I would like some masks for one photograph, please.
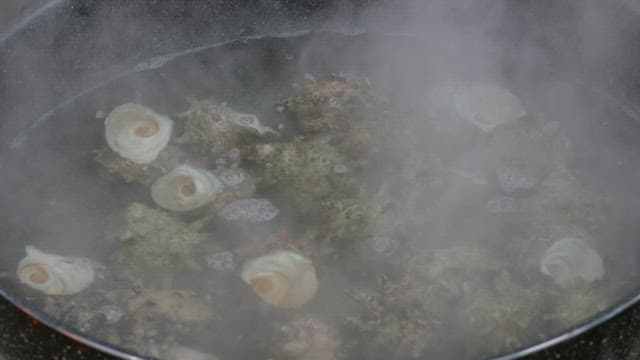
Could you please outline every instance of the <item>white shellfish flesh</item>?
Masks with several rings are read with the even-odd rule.
[[[159,153],[168,145],[172,132],[173,122],[170,118],[158,114],[151,109],[144,106],[132,103],[127,103],[117,107],[109,114],[105,120],[105,134],[106,140],[110,148],[121,156],[137,164],[144,164],[149,163],[156,159]]]
[[[271,305],[284,308],[292,308],[299,307],[311,300],[317,291],[318,283],[314,267],[311,261],[303,256],[291,251],[278,251],[249,261],[242,267],[241,277],[247,284],[251,285],[255,293],[265,302]]]
[[[79,293],[90,285],[95,279],[94,265],[90,259],[79,257],[67,257],[43,252],[32,246],[26,246],[26,257],[19,262],[17,269],[17,275],[20,281],[39,291],[49,295],[69,295]]]
[[[206,170],[192,167],[188,165],[179,165],[175,169],[156,180],[151,187],[151,197],[159,206],[172,211],[187,211],[195,209],[215,200],[216,196],[223,190],[223,185],[214,174]]]
[[[569,286],[579,279],[589,282],[602,279],[604,275],[604,266],[603,261],[599,254],[582,239],[569,237],[565,237],[557,241],[550,247],[546,251],[540,261],[540,271],[545,274],[551,276],[557,284],[564,287]]]

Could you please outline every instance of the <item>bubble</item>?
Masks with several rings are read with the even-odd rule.
[[[511,193],[517,190],[530,190],[537,184],[538,180],[534,177],[527,174],[517,169],[510,167],[500,167],[497,172],[497,179],[501,189],[507,193]]]
[[[246,178],[244,172],[240,170],[236,169],[227,169],[222,172],[218,177],[222,183],[226,186],[235,186],[240,184],[244,182]]]
[[[96,313],[104,315],[106,325],[111,325],[115,324],[119,322],[123,315],[123,311],[116,306],[112,305],[104,305],[97,309]]]
[[[101,326],[104,325],[112,325],[118,323],[124,315],[123,311],[119,307],[112,305],[105,305],[98,308],[94,311],[91,310],[87,311],[80,311],[76,314],[79,329],[86,332]]]
[[[232,272],[235,268],[235,264],[233,254],[231,251],[223,251],[221,252],[213,253],[206,256],[205,260],[208,267],[214,270],[224,272]]]
[[[349,170],[349,169],[346,165],[342,164],[338,164],[333,167],[333,169],[334,173],[339,175],[347,173]]]
[[[232,221],[266,222],[267,222],[275,218],[279,213],[279,209],[274,206],[268,199],[260,199],[252,198],[250,199],[243,199],[234,201],[223,207],[220,214],[225,220]]]
[[[374,251],[380,255],[387,256],[392,255],[395,251],[398,245],[397,241],[393,238],[382,236],[375,236],[370,238],[369,242],[371,247]]]
[[[234,118],[234,122],[237,124],[242,126],[255,127],[259,125],[259,122],[258,117],[252,114],[241,114]]]

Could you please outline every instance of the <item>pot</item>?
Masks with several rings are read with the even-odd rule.
[[[232,68],[243,81],[274,81],[294,66],[285,65],[273,43],[226,60],[198,58],[198,54],[220,48],[242,50],[265,39],[274,43],[301,36],[321,34],[312,44],[328,44],[325,53],[300,44],[301,64],[317,71],[334,70],[322,63],[329,53],[359,54],[382,60],[335,60],[343,68],[378,69],[381,63],[391,65],[376,76],[386,93],[404,94],[402,86],[420,89],[421,83],[443,77],[419,75],[418,62],[408,61],[412,56],[422,59],[421,45],[430,51],[434,73],[456,69],[454,77],[483,81],[485,76],[502,74],[530,108],[546,109],[566,126],[572,149],[571,168],[591,188],[608,195],[612,215],[608,223],[590,232],[611,238],[601,249],[608,271],[604,281],[625,283],[616,300],[594,315],[511,349],[508,353],[487,355],[495,359],[546,358],[559,353],[581,359],[609,355],[632,358],[637,351],[638,275],[637,215],[640,205],[633,188],[640,180],[640,147],[635,139],[640,135],[640,95],[635,61],[638,49],[637,8],[632,3],[587,1],[580,5],[569,1],[493,1],[479,5],[469,1],[440,2],[314,1],[260,1],[177,2],[51,0],[32,7],[0,36],[0,112],[2,116],[0,151],[1,184],[6,187],[0,208],[4,239],[0,244],[0,295],[30,317],[77,342],[113,356],[135,359],[148,355],[90,337],[69,322],[46,313],[36,294],[25,290],[13,275],[26,245],[37,244],[81,254],[110,252],[113,245],[99,240],[109,214],[103,209],[124,206],[122,201],[110,199],[109,190],[86,180],[91,169],[85,154],[75,149],[91,150],[97,133],[83,125],[86,119],[71,119],[73,113],[87,113],[136,96],[153,97],[168,109],[181,102],[175,99],[179,91],[166,85],[186,86],[202,74],[180,67],[184,58]],[[356,46],[343,38],[358,37],[387,45],[383,53]],[[405,104],[416,104],[424,92],[390,99]],[[204,84],[188,89],[198,95],[209,93],[216,85]],[[258,56],[266,74],[255,72],[249,56]],[[5,343],[8,359],[28,358]],[[7,319],[24,320],[5,304]],[[622,329],[621,344],[605,345],[611,339]],[[470,64],[465,57],[477,53],[481,61]],[[93,95],[101,91],[111,97],[107,101]],[[441,36],[451,36],[454,42],[441,41]],[[59,351],[44,345],[44,352]]]

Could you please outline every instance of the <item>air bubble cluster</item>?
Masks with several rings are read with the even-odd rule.
[[[258,223],[271,221],[273,219],[279,214],[279,209],[267,199],[249,198],[251,199],[243,199],[234,201],[223,207],[220,214],[225,220],[232,221],[246,221]]]
[[[213,253],[206,256],[205,260],[208,268],[218,271],[223,272],[230,272],[235,269],[235,265],[233,253],[230,251],[223,251],[221,252]]]
[[[388,237],[384,236],[374,236],[369,240],[371,248],[378,254],[384,256],[389,256],[393,254],[398,246],[398,242],[393,238]]]
[[[222,172],[217,178],[226,186],[235,186],[239,185],[245,181],[246,177],[243,171],[238,169],[227,169]]]

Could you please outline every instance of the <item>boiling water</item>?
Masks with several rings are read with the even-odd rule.
[[[517,82],[509,84],[531,114],[543,113],[547,126],[531,136],[545,136],[544,132],[563,134],[572,150],[565,167],[578,176],[585,191],[610,198],[605,203],[625,202],[608,208],[609,216],[583,220],[606,264],[605,280],[616,285],[609,289],[599,285],[569,290],[558,287],[537,269],[538,250],[518,247],[518,238],[526,235],[519,226],[528,220],[519,218],[520,195],[510,195],[509,186],[473,172],[485,165],[472,154],[490,141],[492,136],[466,129],[449,139],[437,139],[425,124],[424,97],[431,85],[448,78],[414,66],[440,56],[421,49],[412,37],[320,33],[295,37],[254,39],[156,59],[60,107],[20,141],[4,160],[2,180],[6,190],[1,216],[6,235],[0,246],[3,270],[12,274],[28,243],[55,254],[88,257],[104,265],[104,276],[83,293],[62,299],[46,297],[18,284],[31,303],[99,339],[144,354],[159,355],[172,346],[185,346],[226,359],[261,358],[280,353],[287,342],[280,327],[303,316],[333,328],[328,332],[340,342],[340,355],[349,358],[410,358],[418,356],[445,358],[496,354],[540,340],[609,306],[635,285],[635,261],[622,251],[638,229],[629,216],[640,203],[626,196],[637,176],[628,165],[639,153],[629,145],[638,129],[612,107],[598,103],[589,108],[566,110],[570,105],[555,106],[553,97],[543,92],[545,77],[525,88]],[[401,229],[348,244],[325,244],[320,237],[314,246],[331,248],[327,254],[315,255],[320,288],[312,301],[298,309],[279,309],[263,303],[239,277],[239,249],[256,243],[302,237],[322,220],[299,215],[286,204],[278,202],[277,190],[259,188],[253,197],[270,198],[281,211],[276,219],[266,224],[237,226],[218,218],[205,229],[208,237],[193,255],[193,267],[154,269],[151,274],[122,275],[112,257],[124,245],[113,237],[123,223],[123,212],[134,201],[154,207],[147,185],[107,181],[100,176],[101,165],[94,161],[95,151],[104,148],[104,122],[95,112],[110,112],[115,106],[129,102],[141,103],[165,115],[187,110],[186,97],[227,102],[236,110],[257,115],[263,124],[282,132],[276,142],[288,142],[301,134],[295,120],[277,105],[293,94],[292,83],[303,83],[307,73],[321,80],[340,72],[366,74],[375,90],[388,99],[394,114],[388,127],[393,144],[372,159],[358,179],[370,189],[385,182],[395,183],[408,168],[387,159],[414,158],[426,168],[416,171],[417,182],[444,182],[445,204],[435,213],[419,201],[412,209],[412,219],[399,220]],[[131,309],[132,299],[150,289],[161,291],[183,290],[211,307],[212,319],[198,324],[178,319],[138,319]],[[407,295],[401,283],[424,280],[419,273],[407,278],[407,262],[424,262],[433,270],[435,261],[457,261],[436,256],[437,250],[465,247],[470,243],[494,255],[470,255],[483,264],[452,265],[455,274],[431,277],[429,287],[410,283],[408,287],[423,295]],[[489,301],[504,273],[493,268],[511,269],[506,284],[518,286],[500,295],[507,308],[515,301],[513,318],[488,320],[485,328],[459,332],[473,312],[471,306],[487,313],[490,304],[472,301],[485,295]],[[603,301],[586,304],[583,318],[557,321],[558,312],[548,311],[558,296],[573,296],[578,302],[596,291]],[[543,320],[527,320],[534,329],[518,325],[518,298],[537,294],[541,301],[531,305]],[[621,118],[625,132],[601,131],[601,118]],[[378,301],[387,319],[377,318],[357,294],[368,293],[370,301]],[[385,275],[398,293],[386,299],[378,289],[379,275]],[[448,305],[430,291],[469,291]],[[184,222],[196,220],[202,211],[170,215]],[[606,160],[596,167],[586,161],[594,151]],[[430,335],[422,347],[419,339],[396,339],[388,330],[405,337]],[[604,180],[613,169],[623,176],[613,184]],[[427,321],[425,328],[412,333],[413,320]],[[593,93],[576,89],[574,99],[591,98]],[[350,174],[345,164],[334,164],[335,173]],[[123,316],[110,322],[106,308]],[[371,320],[366,331],[352,324]],[[384,54],[374,51],[383,40],[386,45]],[[489,277],[468,275],[474,271],[490,273]],[[602,147],[592,146],[594,140],[607,140]],[[388,317],[400,318],[394,329]],[[249,163],[247,172],[260,172]],[[390,189],[391,198],[403,189]],[[210,159],[209,168],[217,167],[215,159]],[[107,282],[113,291],[99,288]],[[491,260],[509,265],[490,265]],[[552,84],[561,92],[563,84]],[[452,178],[438,178],[443,172]],[[322,356],[334,356],[333,349]],[[508,339],[518,329],[514,341]]]

